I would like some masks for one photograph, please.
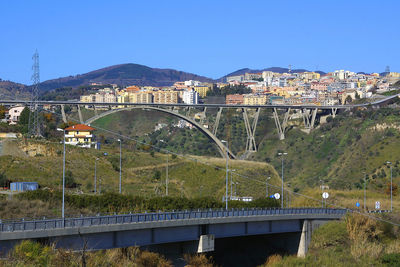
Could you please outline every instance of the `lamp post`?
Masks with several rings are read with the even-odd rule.
[[[233,183],[235,184],[235,193],[234,194],[236,198],[237,196],[237,185],[240,183],[238,182]]]
[[[364,213],[366,210],[366,189],[367,185],[366,176],[366,172],[364,172]]]
[[[323,195],[322,195],[324,191],[323,192],[324,188],[324,184],[323,186],[324,181],[321,179],[320,178],[321,186],[321,196],[322,200],[321,199],[322,207],[323,209],[324,205],[324,200]]]
[[[222,143],[226,143],[225,152],[226,150],[226,191],[225,198],[226,210],[228,210],[228,170],[229,172],[228,165],[229,167],[228,162],[229,158],[228,151],[228,141],[222,140],[221,141]]]
[[[281,198],[281,208],[285,207],[283,206],[284,196],[284,156],[287,155],[287,152],[280,152],[277,154],[281,157],[282,171],[282,176],[281,174],[282,181]]]
[[[272,178],[270,177],[271,176],[267,177],[266,182],[266,197],[267,199],[269,194],[268,193],[268,181]]]
[[[166,196],[168,196],[168,188],[169,176],[168,178],[169,174],[169,161],[168,163],[169,159],[169,153],[167,153],[167,157],[166,162],[167,160],[166,171]]]
[[[236,169],[231,169],[230,172],[231,176],[230,174],[230,200],[232,200],[233,192],[233,173],[234,171],[235,173]]]
[[[100,158],[96,158],[95,161],[94,176],[94,193],[97,194],[97,162],[99,159]]]
[[[393,194],[392,190],[393,192],[392,175],[392,163],[389,161],[387,161],[386,164],[390,165],[390,173],[391,183],[390,187],[391,203],[391,213],[393,210]]]
[[[118,139],[120,147],[120,159],[119,164],[120,162],[119,171],[119,193],[121,194],[122,189],[121,186],[122,186],[121,184],[122,168],[122,144],[121,139]]]
[[[65,143],[65,129],[63,129],[57,128],[57,131],[62,131],[63,133],[63,180],[62,178],[63,183],[62,192],[62,218],[64,218],[65,214],[65,158],[66,154]]]

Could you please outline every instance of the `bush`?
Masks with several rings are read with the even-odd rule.
[[[386,254],[382,256],[381,260],[382,264],[389,266],[400,266],[400,253],[392,253],[390,254]]]
[[[323,225],[319,228],[313,233],[312,240],[310,245],[310,249],[316,249],[316,250],[328,248],[329,247],[342,246],[348,243],[349,237],[346,228],[346,224],[342,221],[332,221],[334,222],[329,222]]]

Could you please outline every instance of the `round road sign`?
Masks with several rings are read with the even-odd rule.
[[[356,207],[360,207],[360,203],[358,201],[356,204]]]
[[[275,193],[274,195],[275,199],[280,199],[280,194],[279,193]]]
[[[322,196],[325,200],[326,199],[329,197],[329,193],[325,192],[323,192]]]

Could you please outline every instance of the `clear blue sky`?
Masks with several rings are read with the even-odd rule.
[[[158,68],[171,68],[216,78],[241,68],[262,68],[274,66],[286,67],[291,63],[294,68],[319,69],[326,71],[341,69],[370,72],[383,72],[388,64],[392,71],[400,71],[400,1],[337,0],[301,1],[295,0],[225,1],[221,0],[181,1],[168,0],[152,1],[100,1],[84,1],[6,0],[0,2],[0,78],[30,84],[32,55],[37,47],[40,55],[41,80],[79,74],[111,65],[125,63],[136,63]]]

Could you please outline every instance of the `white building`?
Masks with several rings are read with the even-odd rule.
[[[182,97],[182,99],[185,104],[198,104],[199,95],[198,92],[197,92],[193,90],[188,90],[190,91],[184,91]]]
[[[10,125],[14,125],[18,123],[20,116],[25,107],[24,106],[20,106],[18,107],[14,107],[9,110],[6,116],[7,121]]]
[[[230,76],[226,77],[226,81],[229,82],[227,83],[235,81],[240,82],[244,81],[244,75],[239,75],[235,76]]]
[[[186,87],[191,86],[197,86],[201,85],[201,82],[199,81],[189,80],[184,82]]]

